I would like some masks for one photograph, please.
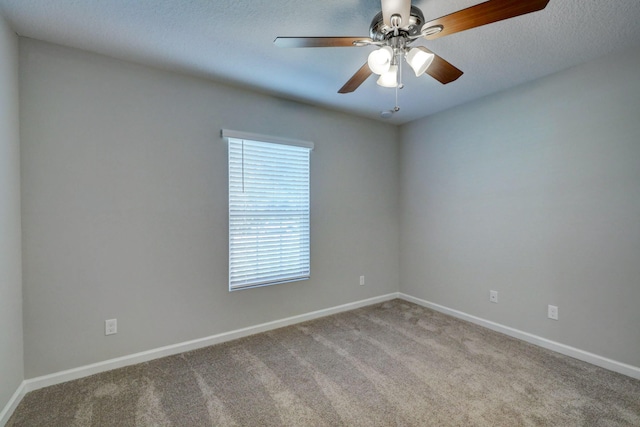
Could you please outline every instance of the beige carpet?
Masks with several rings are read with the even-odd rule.
[[[640,381],[557,354],[401,300],[389,302],[304,323],[187,353],[100,374],[32,392],[26,395],[9,422],[9,426],[420,426],[640,426]]]

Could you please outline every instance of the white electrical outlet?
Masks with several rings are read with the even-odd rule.
[[[558,320],[558,306],[548,305],[548,318],[555,320]]]
[[[360,276],[360,281],[359,283],[362,287],[365,283],[365,276],[363,275],[364,276]]]
[[[493,290],[490,290],[490,292],[489,301],[493,303],[498,303],[498,292]]]
[[[109,335],[116,334],[117,332],[117,319],[108,319],[110,320],[105,320],[105,335]]]

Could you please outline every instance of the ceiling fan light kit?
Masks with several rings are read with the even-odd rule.
[[[381,75],[388,71],[394,58],[394,53],[393,49],[389,46],[384,46],[381,48],[373,51],[369,54],[368,59],[368,65],[371,71],[376,74]]]
[[[380,75],[377,81],[378,85],[397,89],[403,86],[397,82],[401,76],[398,69],[403,57],[418,77],[426,73],[443,84],[448,84],[460,77],[463,72],[425,47],[421,46],[411,47],[410,45],[420,39],[431,40],[503,20],[512,18],[545,9],[550,0],[490,0],[427,22],[421,10],[411,4],[411,0],[381,0],[381,11],[372,20],[369,31],[370,37],[277,37],[274,42],[278,47],[351,47],[378,46],[379,48],[369,54],[367,62],[356,72],[338,92],[343,94],[353,92],[373,73]],[[393,112],[400,110],[397,106]]]
[[[407,62],[413,70],[416,77],[418,77],[425,73],[425,72],[432,63],[435,56],[433,53],[424,51],[417,47],[416,48],[412,48],[406,53],[405,58]]]
[[[398,87],[398,65],[391,65],[386,72],[381,74],[377,81],[377,84],[383,87],[394,88]]]

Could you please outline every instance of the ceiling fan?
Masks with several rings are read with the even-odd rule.
[[[411,0],[381,0],[381,11],[373,18],[369,30],[369,37],[277,37],[274,42],[277,47],[357,47],[374,45],[380,48],[370,53],[368,60],[337,92],[342,94],[353,92],[373,73],[380,75],[377,82],[380,86],[402,88],[402,83],[398,79],[402,56],[417,76],[426,73],[444,85],[460,77],[463,72],[425,47],[421,46],[411,47],[414,42],[420,38],[431,40],[491,23],[515,17],[544,9],[550,0],[490,0],[433,20],[426,21],[422,12],[418,7],[411,5]]]

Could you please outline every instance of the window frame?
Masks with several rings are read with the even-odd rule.
[[[315,145],[311,142],[223,129],[220,136],[227,142],[228,150],[227,164],[228,168],[228,192],[227,199],[229,211],[228,224],[229,249],[228,260],[228,279],[229,291],[243,290],[310,279],[310,252],[311,204],[310,200],[311,174],[311,153]],[[295,206],[306,209],[306,218],[302,221],[298,218],[296,224],[302,227],[302,234],[295,234],[302,237],[303,242],[298,256],[302,255],[303,261],[295,265],[301,268],[295,272],[300,274],[292,274],[268,280],[269,273],[277,273],[277,267],[262,274],[256,272],[257,279],[240,281],[239,267],[245,261],[248,268],[255,267],[256,263],[251,261],[243,260],[238,251],[234,252],[234,233],[232,229],[232,215],[238,216],[237,206],[232,210],[232,198],[235,203],[240,195],[232,189],[232,173],[237,174],[237,158],[235,166],[232,166],[232,144],[242,143],[242,179],[244,180],[245,143],[258,149],[270,150],[269,144],[300,148],[307,151],[306,164],[302,169],[307,175],[303,177],[303,182],[307,184],[294,199],[300,204]],[[272,255],[282,255],[282,248],[269,249]],[[256,242],[252,249],[259,253],[260,241]],[[249,196],[250,200],[249,213],[257,198],[253,199]],[[258,228],[264,231],[268,228],[266,224],[259,224]],[[278,219],[286,217],[286,213],[280,216],[278,212],[274,212]],[[236,238],[242,235],[242,229],[235,234]],[[255,221],[255,217],[248,216],[247,221]],[[282,238],[282,234],[274,233],[276,238]],[[266,165],[275,161],[267,160]],[[272,200],[267,200],[270,205]],[[237,221],[234,226],[238,225]]]

